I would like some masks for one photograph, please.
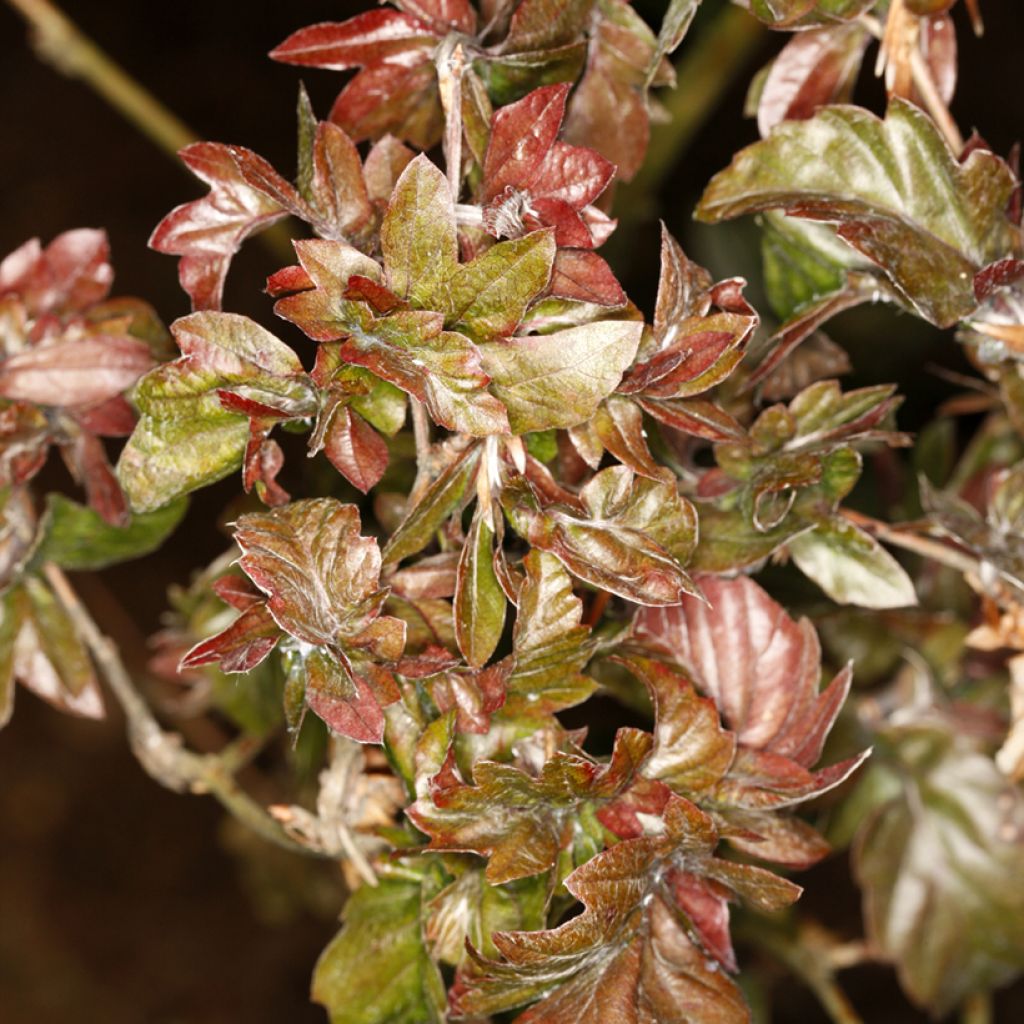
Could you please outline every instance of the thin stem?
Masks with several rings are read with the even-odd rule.
[[[197,135],[151,93],[129,75],[74,24],[49,0],[7,0],[8,4],[21,14],[30,26],[34,48],[41,59],[66,76],[81,79],[159,148],[177,161],[179,151],[197,140]],[[294,254],[289,233],[284,223],[274,223],[257,236],[275,258],[293,261]]]
[[[834,967],[829,959],[828,951],[823,944],[815,941],[813,949],[799,937],[791,938],[772,927],[748,927],[737,930],[737,934],[759,946],[784,964],[812,990],[833,1024],[863,1024],[862,1019],[836,980]]]
[[[319,854],[295,842],[264,808],[240,788],[233,774],[255,754],[254,741],[245,738],[229,745],[218,754],[198,754],[185,748],[180,735],[162,729],[133,683],[113,642],[104,636],[58,566],[47,562],[42,572],[68,613],[80,637],[85,644],[125,714],[131,748],[147,773],[162,785],[179,792],[207,793],[215,797],[235,818],[266,839],[289,850],[315,856]]]
[[[893,527],[886,523],[850,509],[841,509],[840,514],[855,525],[867,531],[880,540],[939,562],[962,573],[979,574],[980,566],[975,558],[940,541],[932,538]]]
[[[910,49],[909,59],[913,83],[928,111],[944,136],[955,156],[959,156],[964,149],[964,140],[948,108],[939,93],[933,77],[918,47]]]
[[[994,1016],[991,994],[987,992],[976,992],[969,996],[962,1005],[960,1019],[962,1024],[992,1024]]]
[[[410,497],[413,501],[417,500],[423,489],[430,483],[433,458],[431,439],[430,421],[424,405],[411,395],[409,399],[415,444],[417,471]]]
[[[726,91],[743,69],[747,60],[764,36],[762,26],[746,12],[729,3],[697,37],[676,66],[676,76],[680,85],[663,99],[668,122],[653,127],[644,165],[632,182],[622,187],[619,208],[626,219],[643,219],[649,214],[658,191],[674,168],[694,135],[708,119]]]
[[[463,122],[462,115],[462,81],[466,60],[463,46],[453,36],[445,40],[439,50],[436,58],[439,92],[445,118],[444,147],[448,180],[453,202],[457,203],[461,187]]]
[[[31,26],[34,46],[39,57],[67,76],[83,80],[157,145],[172,155],[196,139],[194,134],[151,93],[133,79],[84,34],[49,0],[7,0],[8,4],[21,14]]]

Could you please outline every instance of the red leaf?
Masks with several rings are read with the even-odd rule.
[[[553,266],[550,290],[552,295],[606,306],[621,306],[628,300],[612,269],[605,260],[594,252],[586,249],[562,249],[557,252]]]
[[[594,150],[555,140],[539,168],[531,190],[533,194],[560,199],[579,209],[593,202],[609,185],[615,173],[615,166]]]
[[[337,408],[323,437],[323,445],[326,456],[344,477],[364,494],[369,492],[379,481],[388,466],[389,454],[385,440],[361,417],[344,404]]]
[[[846,99],[871,36],[859,23],[832,26],[795,33],[772,64],[762,90],[757,112],[758,128],[762,136],[766,136],[775,125],[786,119],[802,120],[811,117],[819,106]]]
[[[852,678],[849,668],[839,673],[827,689],[820,694],[821,652],[817,635],[807,619],[796,622],[752,580],[746,577],[729,580],[707,575],[696,580],[708,603],[685,596],[677,607],[641,609],[637,624],[638,634],[690,668],[697,686],[717,703],[724,720],[744,746],[781,755],[807,768],[818,760],[825,739],[845,699]]]
[[[437,34],[417,18],[391,9],[377,8],[360,14],[344,22],[319,23],[299,30],[270,52],[271,58],[285,63],[336,70],[344,70],[379,62],[384,62],[408,65],[413,58],[409,51],[426,51],[437,44]]]
[[[330,120],[339,125],[357,142],[370,138],[380,138],[390,131],[421,149],[429,149],[440,135],[442,119],[437,93],[436,73],[428,50],[412,51],[410,63],[378,63],[370,65],[356,75],[340,93],[330,113]]]
[[[354,143],[341,128],[328,122],[322,122],[317,126],[313,156],[312,204],[316,211],[316,229],[321,237],[343,239],[367,223],[373,212],[363,177],[362,162]]]
[[[43,250],[37,238],[28,241],[0,262],[0,294],[17,293],[30,313],[37,316],[48,312],[65,313],[75,311],[102,300],[108,293],[113,279],[113,270],[109,263],[109,245],[104,231],[93,229],[75,229],[59,235]]]
[[[570,84],[557,84],[536,89],[519,101],[501,108],[495,113],[492,123],[492,133],[485,158],[483,199],[489,202],[510,186],[521,189],[528,189],[556,140],[564,115]]]
[[[216,578],[211,588],[220,599],[239,611],[244,611],[264,601],[263,596],[245,576],[232,573]]]
[[[23,483],[32,478],[45,464],[50,442],[50,424],[44,413],[31,403],[13,403],[0,410],[0,486]]]
[[[425,22],[430,23],[440,35],[453,28],[470,35],[475,33],[477,22],[476,13],[468,0],[396,0],[394,5]]]
[[[78,406],[95,404],[119,395],[155,364],[149,348],[144,342],[131,337],[112,335],[91,335],[68,341],[41,345],[18,352],[0,363],[0,397],[51,406]]]
[[[281,637],[281,631],[270,615],[263,599],[247,608],[222,632],[194,646],[180,661],[177,671],[182,672],[208,664],[219,663],[222,671],[229,673],[245,673],[256,667],[269,655]]]
[[[79,433],[70,443],[62,445],[61,452],[74,477],[83,484],[86,490],[89,505],[107,522],[115,526],[125,526],[130,518],[127,502],[107,457],[106,452],[100,440],[91,434]]]
[[[728,902],[723,888],[715,882],[681,870],[675,869],[668,873],[666,881],[677,907],[692,923],[702,946],[729,971],[736,972],[738,968],[729,930],[729,913]]]
[[[350,678],[353,693],[345,695],[335,691],[332,680],[330,685],[322,685],[320,673],[312,667],[317,659],[310,657],[307,661],[306,703],[331,729],[360,743],[380,743],[383,738],[385,721],[383,711],[372,689],[361,676],[353,674]]]
[[[392,135],[385,135],[372,146],[365,160],[363,170],[364,178],[370,199],[376,203],[387,203],[402,172],[414,156],[413,152]]]
[[[565,200],[543,196],[532,193],[529,210],[523,218],[524,228],[531,230],[546,226],[555,227],[555,238],[557,245],[567,247],[592,248],[593,242],[590,232],[577,209]]]
[[[194,309],[220,309],[225,277],[233,255],[248,236],[281,218],[287,211],[283,198],[297,208],[303,205],[292,187],[257,155],[240,147],[204,142],[185,147],[180,154],[187,166],[202,180],[212,186],[209,196],[175,207],[157,226],[150,239],[150,246],[158,251],[181,256],[178,273],[181,285],[191,298]]]
[[[116,437],[128,436],[133,431],[136,421],[136,415],[130,404],[119,395],[95,405],[83,408],[76,408],[70,412],[78,424],[87,432],[101,436]]]

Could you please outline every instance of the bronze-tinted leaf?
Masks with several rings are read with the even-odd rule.
[[[687,597],[676,607],[640,611],[636,633],[689,668],[698,688],[713,699],[741,745],[781,755],[809,768],[820,758],[823,743],[845,699],[852,675],[847,668],[820,694],[821,650],[817,635],[808,620],[795,621],[751,579],[743,577],[730,580],[713,577],[697,577],[707,603]]]
[[[1005,210],[1015,182],[1006,164],[987,149],[975,149],[961,165],[949,150],[931,119],[914,105],[894,99],[884,122],[858,107],[826,107],[809,120],[779,124],[769,138],[740,152],[731,166],[713,179],[698,206],[699,217],[716,221],[759,210],[783,209],[790,213],[836,223],[840,237],[879,266],[900,294],[919,314],[939,326],[948,326],[971,313],[978,305],[972,288],[975,272],[1010,251],[1009,226]],[[797,181],[790,174],[793,167],[803,168]]]

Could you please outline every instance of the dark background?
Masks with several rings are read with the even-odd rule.
[[[145,777],[127,751],[118,714],[99,724],[60,717],[22,690],[13,721],[0,736],[0,1021],[4,1024],[270,1024],[323,1020],[323,1013],[306,1002],[311,964],[335,929],[338,884],[329,867],[300,864],[238,834],[211,801],[170,794]],[[152,302],[167,323],[189,311],[171,258],[147,251],[147,235],[169,207],[200,195],[199,185],[82,84],[62,77],[32,55],[20,19],[0,1],[0,257],[36,234],[44,240],[75,226],[105,226],[111,237],[117,294],[137,294]],[[64,10],[112,56],[170,106],[199,137],[246,145],[268,158],[287,177],[294,169],[294,112],[299,70],[265,60],[264,54],[294,29],[317,21],[342,19],[367,5],[349,1],[288,4],[194,0],[142,5],[131,0],[67,0]],[[703,185],[756,131],[741,115],[745,83],[782,41],[766,33],[764,43],[689,149],[661,196],[661,211],[692,256],[709,264],[717,276],[748,275],[756,304],[759,251],[750,225],[703,228],[691,225],[689,215]],[[157,628],[168,582],[187,582],[189,570],[222,550],[222,540],[208,522],[236,489],[233,480],[196,502],[172,550],[135,567],[77,580],[104,627],[119,638],[133,667],[145,661],[145,638]],[[1024,48],[1024,19],[1015,0],[984,0],[987,36],[975,41],[958,9],[962,78],[953,110],[964,130],[977,127],[997,151],[1006,152],[1021,133],[1020,77]],[[921,367],[930,362],[965,369],[958,347],[948,338],[890,310],[867,310],[844,317],[833,333],[851,347],[857,382],[912,381],[915,396],[901,414],[901,427],[914,429],[948,385],[921,385]],[[277,266],[261,246],[249,245],[230,274],[224,306],[273,326],[262,278]],[[925,1020],[906,1005],[888,973],[867,968],[843,976],[867,1022],[878,1024]],[[824,919],[853,927],[858,911],[845,863],[837,857],[803,878]],[[631,297],[649,304],[657,276],[657,226],[639,227],[626,260],[610,255]],[[811,1024],[824,1019],[810,997],[789,983],[774,1024]],[[324,117],[342,80],[337,74],[303,72],[317,112]],[[999,1021],[1021,1020],[1023,1012],[1009,993],[999,1000]],[[866,71],[859,100],[879,109],[880,92]],[[656,19],[661,3],[637,4]],[[686,45],[697,43],[706,10]]]

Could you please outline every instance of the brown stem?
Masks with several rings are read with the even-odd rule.
[[[451,43],[447,38],[439,49],[436,59],[440,97],[445,117],[444,148],[448,180],[453,202],[458,202],[461,185],[463,120],[462,115],[462,79],[466,62],[464,50],[460,42]]]
[[[149,775],[162,785],[179,792],[207,793],[213,796],[237,819],[267,840],[292,851],[315,856],[319,854],[295,842],[261,805],[240,788],[233,775],[255,754],[253,739],[242,738],[216,754],[198,754],[185,748],[181,736],[163,729],[134,685],[113,642],[102,633],[59,567],[53,563],[45,563],[43,574],[68,613],[76,629],[125,714],[130,745],[135,755]]]
[[[194,134],[151,93],[133,79],[85,35],[49,0],[7,0],[8,4],[21,14],[30,25],[34,47],[40,58],[68,77],[80,78],[162,149],[175,156],[181,148],[196,140]]]
[[[760,927],[752,922],[746,927],[737,930],[737,934],[759,946],[784,964],[812,990],[833,1024],[863,1024],[862,1020],[835,978],[835,968],[829,956],[828,943],[819,940],[820,927],[808,926],[797,937],[790,937],[771,925]]]

